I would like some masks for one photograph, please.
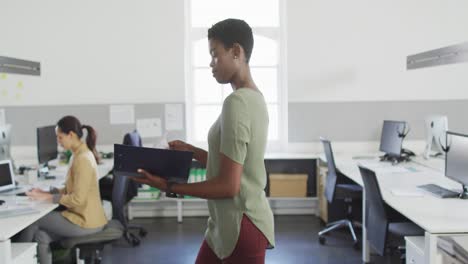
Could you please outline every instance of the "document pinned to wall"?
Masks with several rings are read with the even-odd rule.
[[[136,128],[142,138],[161,137],[162,135],[161,119],[159,118],[149,118],[147,119],[137,119],[136,124]]]
[[[135,114],[134,105],[111,105],[110,108],[110,124],[114,125],[115,124],[134,124],[135,122]]]
[[[0,109],[0,125],[4,125],[6,124],[6,120],[5,109]]]
[[[165,129],[169,131],[170,130],[183,130],[183,105],[181,104],[165,104]]]

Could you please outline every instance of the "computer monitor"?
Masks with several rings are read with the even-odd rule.
[[[14,177],[13,166],[11,160],[4,160],[0,161],[0,192],[6,191],[10,190],[15,189],[15,182]]]
[[[52,160],[57,158],[58,154],[58,147],[56,134],[55,130],[55,126],[46,126],[37,128],[37,144],[38,156],[39,164],[45,164],[46,168],[48,161]]]
[[[445,176],[457,182],[461,183],[463,188],[460,198],[467,199],[468,197],[468,135],[447,131],[446,136],[447,151],[445,158]]]
[[[425,158],[440,156],[444,154],[443,145],[442,147],[442,142],[444,142],[446,137],[446,133],[448,129],[448,121],[447,116],[437,115],[429,116],[425,119],[426,141],[426,145],[424,153]]]
[[[385,153],[389,157],[393,157],[397,158],[401,156],[402,146],[403,140],[405,136],[406,122],[402,121],[396,121],[384,120],[383,125],[380,144],[379,150]]]
[[[0,160],[12,159],[11,158],[11,154],[10,150],[11,142],[11,125],[7,124],[5,125],[0,125]]]

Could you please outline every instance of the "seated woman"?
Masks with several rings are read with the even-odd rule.
[[[47,264],[52,263],[52,257],[49,243],[54,241],[69,237],[73,237],[87,235],[101,231],[106,224],[107,220],[102,205],[100,197],[98,184],[97,153],[95,149],[96,141],[96,135],[95,131],[91,126],[81,125],[80,121],[75,116],[66,116],[58,121],[56,129],[57,139],[58,143],[66,150],[71,150],[73,153],[64,189],[52,189],[49,193],[38,189],[33,189],[26,193],[31,198],[35,200],[47,201],[60,204],[66,208],[65,210],[60,212],[56,211],[51,212],[23,231],[20,235],[19,240],[25,242],[35,241],[38,242],[38,253],[40,264]],[[86,144],[81,140],[83,133],[83,129],[87,129]]]

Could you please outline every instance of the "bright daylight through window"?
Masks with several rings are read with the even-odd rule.
[[[280,103],[279,99],[280,83],[279,79],[280,43],[279,0],[239,0],[233,5],[231,1],[219,0],[191,0],[188,5],[190,17],[189,28],[190,45],[189,49],[190,63],[188,89],[190,111],[188,111],[188,117],[191,121],[189,125],[189,139],[196,142],[205,142],[210,127],[220,114],[223,100],[233,91],[230,85],[219,85],[212,76],[210,66],[210,56],[208,50],[207,29],[215,23],[226,18],[237,18],[245,20],[252,27],[254,35],[254,46],[250,64],[253,78],[266,99],[270,121],[268,138],[270,142],[279,140],[279,133]]]

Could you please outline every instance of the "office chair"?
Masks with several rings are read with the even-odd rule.
[[[348,227],[354,241],[353,247],[358,250],[360,245],[355,233],[353,224],[352,213],[352,204],[353,200],[360,199],[362,198],[362,187],[357,184],[350,184],[346,183],[346,176],[339,172],[336,167],[332,150],[331,143],[329,140],[321,138],[320,140],[323,144],[325,154],[327,162],[328,170],[325,189],[325,195],[328,202],[330,204],[338,200],[344,201],[347,209],[347,214],[346,219],[335,221],[326,225],[326,228],[318,233],[320,244],[325,244],[325,239],[324,235],[332,231],[342,227]]]
[[[101,256],[100,254],[106,245],[118,240],[123,236],[127,239],[132,236],[128,229],[127,221],[125,215],[125,195],[127,191],[129,177],[116,177],[114,180],[112,195],[112,200],[113,216],[111,221],[109,221],[102,231],[94,234],[83,236],[65,239],[58,241],[59,246],[66,249],[77,249],[79,252],[77,256],[80,260],[84,260],[86,264],[96,263],[97,264],[101,262]]]
[[[137,130],[124,134],[123,144],[133,146],[142,147],[142,140]],[[134,181],[129,181],[128,186],[126,200],[126,205],[133,198],[138,195],[138,189],[142,185]],[[132,224],[127,224],[128,228],[134,230],[138,230],[139,237],[145,237],[148,231],[141,226]],[[126,239],[134,246],[139,245],[140,241],[137,237],[132,236],[131,240]]]
[[[424,230],[387,205],[383,200],[375,172],[367,168],[359,166],[359,168],[364,184],[366,195],[366,216],[366,221],[367,239],[374,250],[381,256],[385,256],[385,251],[390,245],[391,240],[390,237],[392,236],[403,241],[404,236],[420,236],[424,235]],[[395,248],[405,248],[400,245],[396,245]],[[404,259],[404,254],[402,251],[402,262]]]
[[[137,130],[134,130],[134,131],[127,133],[124,135],[123,144],[126,145],[133,146],[142,147],[142,140]],[[133,197],[137,196],[138,192],[138,188],[140,187],[140,184],[134,181],[130,181],[127,193],[127,202],[129,202]]]
[[[140,186],[140,184],[134,181],[130,180],[126,182],[127,186],[126,192],[124,196],[125,200],[124,205],[127,205],[138,193],[138,189]],[[114,184],[114,180],[116,177],[111,178],[107,177],[100,180],[100,188],[101,196],[103,200],[109,200],[110,196],[109,191]],[[123,144],[126,145],[142,147],[142,141],[140,135],[135,129],[134,131],[124,134]],[[137,230],[140,237],[145,237],[147,234],[147,230],[140,226],[136,225],[128,224],[128,220],[125,220],[126,226],[128,230]],[[126,241],[133,246],[138,246],[142,240],[136,236],[132,233],[128,232],[125,236]],[[112,171],[109,173],[112,174]]]

